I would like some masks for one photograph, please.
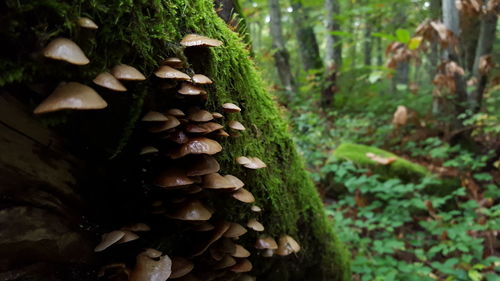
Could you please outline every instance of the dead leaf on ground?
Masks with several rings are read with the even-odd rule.
[[[366,156],[372,160],[382,165],[388,165],[396,161],[396,158],[394,157],[388,157],[388,158],[378,155],[377,155],[373,153],[370,152],[366,153]]]

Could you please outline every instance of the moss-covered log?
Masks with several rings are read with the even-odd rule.
[[[120,63],[133,65],[148,77],[146,81],[125,83],[129,92],[116,93],[93,86],[109,104],[108,108],[99,111],[54,113],[38,118],[68,137],[72,144],[71,152],[87,162],[94,172],[79,184],[85,187],[83,194],[94,208],[88,211],[89,231],[101,233],[111,230],[133,221],[148,221],[154,230],[129,246],[125,245],[99,256],[100,263],[115,262],[124,257],[127,264],[134,264],[133,258],[142,247],[155,247],[168,254],[183,255],[181,245],[190,245],[191,237],[181,225],[172,223],[166,228],[160,219],[148,217],[148,208],[153,200],[170,196],[151,183],[151,174],[142,172],[144,168],[161,160],[147,161],[137,156],[141,145],[149,140],[137,121],[144,112],[185,105],[187,100],[175,101],[170,90],[161,87],[161,81],[152,74],[166,57],[176,56],[190,63],[183,72],[205,74],[215,82],[207,87],[208,97],[202,106],[211,111],[220,111],[223,103],[232,102],[243,108],[240,114],[227,114],[225,122],[236,119],[248,128],[238,136],[219,140],[224,150],[216,156],[224,174],[236,175],[256,197],[256,203],[264,209],[257,217],[266,227],[265,234],[277,238],[285,233],[295,238],[303,249],[293,256],[265,258],[255,253],[250,259],[254,265],[253,273],[260,280],[350,280],[350,272],[345,250],[337,239],[323,211],[321,200],[308,176],[289,136],[287,127],[259,77],[238,34],[232,32],[216,14],[211,0],[183,0],[145,1],[108,0],[70,1],[42,0],[36,1],[8,0],[0,5],[1,22],[0,39],[5,51],[1,54],[0,75],[0,86],[32,109],[62,81],[76,81],[90,86],[96,75]],[[72,38],[81,47],[92,63],[84,66],[76,66],[58,61],[52,61],[41,56],[41,49],[56,37]],[[217,218],[244,224],[256,215],[250,211],[250,206],[237,201],[223,200],[208,192],[206,198],[215,210]],[[184,49],[178,42],[188,33],[202,34],[223,41],[223,47]],[[244,155],[258,157],[268,165],[266,169],[248,170],[237,164],[235,158]],[[99,25],[99,30],[88,30],[77,27],[77,19],[82,16],[90,17]],[[241,238],[240,243],[251,250],[259,233],[252,232]]]

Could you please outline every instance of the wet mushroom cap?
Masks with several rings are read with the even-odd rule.
[[[239,273],[242,272],[247,272],[251,271],[253,267],[251,263],[248,259],[241,259],[235,265],[230,268],[231,271]]]
[[[76,43],[69,39],[65,38],[56,38],[49,43],[43,50],[43,54],[45,57],[57,60],[62,60],[72,64],[79,65],[85,65],[90,62],[81,49]]]
[[[184,36],[180,43],[182,46],[189,47],[200,46],[215,47],[220,46],[224,43],[223,42],[219,40],[206,37],[201,35],[193,34],[189,34],[185,36]]]
[[[182,83],[181,88],[177,92],[183,95],[202,95],[207,93],[206,91],[201,88],[191,84],[187,83]]]
[[[163,122],[162,124],[149,128],[149,131],[153,133],[157,133],[172,129],[180,125],[180,122],[176,117],[169,115],[167,116],[168,120]]]
[[[236,105],[232,103],[224,103],[222,106],[225,112],[231,113],[240,112],[241,110],[241,108]]]
[[[119,64],[121,65],[117,65],[111,70],[111,74],[116,78],[120,80],[128,80],[137,81],[146,80],[146,77],[134,67],[124,64]]]
[[[154,184],[165,188],[176,187],[180,187],[188,185],[195,183],[193,180],[186,175],[186,172],[179,169],[171,168],[172,169],[167,169],[165,170],[155,179]]]
[[[120,230],[116,230],[108,233],[103,234],[102,237],[101,242],[96,246],[94,250],[95,252],[99,252],[104,250],[110,246],[116,243],[125,236],[125,232]]]
[[[163,114],[159,112],[153,111],[149,111],[149,112],[145,114],[141,121],[148,122],[155,122],[164,121],[168,121],[168,117],[167,117]]]
[[[253,218],[248,221],[247,226],[248,227],[256,231],[264,231],[264,226],[254,218]]]
[[[155,76],[166,79],[182,80],[186,81],[191,80],[190,76],[180,71],[169,66],[163,65],[158,70],[154,72]]]
[[[233,257],[244,258],[248,257],[252,254],[249,251],[242,246],[238,244],[236,244],[236,247],[234,253],[232,255]]]
[[[187,259],[182,257],[173,257],[172,260],[172,269],[171,267],[172,273],[170,279],[180,278],[181,277],[186,275],[192,271],[194,267],[193,263]]]
[[[34,113],[39,114],[47,113],[66,109],[83,110],[101,109],[107,107],[107,103],[93,89],[85,85],[75,82],[70,82],[68,83],[59,85],[44,101],[35,108]]]
[[[204,188],[213,189],[234,189],[235,185],[230,181],[224,177],[217,173],[212,173],[214,174],[210,174],[203,176],[203,186]]]
[[[212,120],[213,120],[213,118],[212,114],[208,111],[200,109],[195,109],[197,110],[193,110],[188,114],[188,118],[192,121],[199,122],[206,122]]]
[[[209,174],[216,173],[220,170],[220,166],[216,159],[210,156],[206,155],[200,155],[195,158],[191,160],[190,159],[190,164],[188,168],[187,169],[187,176],[200,176]]]
[[[182,207],[178,209],[173,213],[169,215],[171,217],[175,219],[183,220],[204,221],[209,220],[213,212],[207,208],[198,200],[192,200],[182,205]]]
[[[78,18],[78,25],[83,28],[92,29],[98,29],[98,25],[95,22],[89,18],[85,17],[82,17]]]
[[[211,79],[204,75],[200,74],[195,74],[191,79],[193,83],[198,84],[211,84],[214,82]]]
[[[170,258],[166,255],[158,257],[155,255],[152,257],[148,251],[144,251],[136,257],[136,264],[129,277],[129,281],[165,281],[170,277],[171,273],[172,262]]]
[[[232,129],[242,131],[246,130],[245,129],[245,127],[238,121],[233,120],[229,122],[228,126]]]
[[[232,194],[232,195],[234,198],[242,202],[247,203],[251,203],[255,202],[255,198],[252,193],[251,193],[247,190],[245,188],[241,188]]]
[[[213,140],[202,137],[194,138],[190,139],[187,143],[183,144],[179,150],[171,156],[174,159],[182,157],[189,154],[203,154],[212,155],[217,153],[222,150],[222,146],[217,142]]]
[[[94,83],[100,86],[111,90],[116,91],[122,92],[127,91],[126,87],[117,79],[111,74],[108,72],[105,72],[101,73],[96,77],[93,80]]]
[[[223,236],[227,238],[235,238],[240,236],[246,233],[247,231],[243,226],[237,223],[231,223],[229,229],[225,232]]]

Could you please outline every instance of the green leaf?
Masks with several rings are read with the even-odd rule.
[[[421,44],[423,38],[422,36],[419,36],[411,38],[409,42],[408,43],[408,48],[411,50],[416,50]]]
[[[404,29],[397,29],[396,32],[396,37],[399,42],[406,44],[410,41],[411,37],[410,33],[408,30]]]

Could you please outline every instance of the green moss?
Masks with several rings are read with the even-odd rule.
[[[392,153],[378,148],[364,145],[348,143],[343,143],[334,151],[333,155],[338,158],[351,161],[363,167],[369,168],[378,174],[388,178],[398,177],[404,180],[418,180],[431,174],[425,167],[411,162]],[[382,165],[372,160],[365,155],[368,153],[373,153],[385,157],[393,157],[397,160],[389,165]]]

